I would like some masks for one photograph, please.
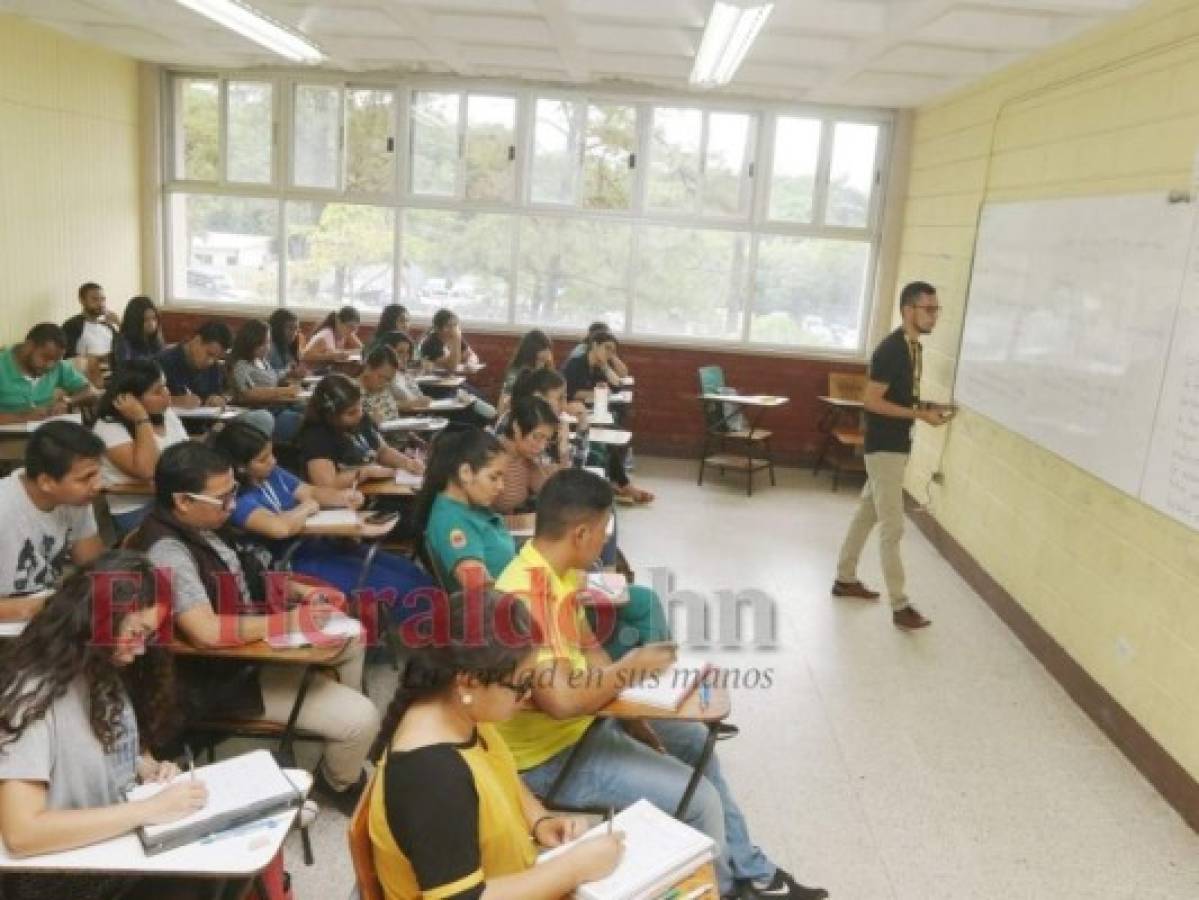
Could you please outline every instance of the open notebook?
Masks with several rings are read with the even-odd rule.
[[[669,710],[677,710],[692,692],[706,679],[710,685],[717,668],[704,660],[678,659],[675,664],[659,673],[645,676],[640,681],[625,688],[619,694],[619,700]]]
[[[356,619],[338,613],[331,616],[321,629],[309,632],[299,631],[268,635],[266,642],[275,649],[295,649],[319,644],[323,646],[359,637],[362,633],[361,623]]]
[[[208,800],[205,807],[177,821],[163,825],[146,825],[138,828],[138,834],[147,855],[154,855],[203,838],[211,834],[263,818],[302,804],[304,795],[288,778],[267,750],[258,750],[195,769],[195,778],[204,782],[208,790]],[[127,793],[127,799],[131,801],[144,800],[157,794],[164,786],[159,784],[138,785]],[[175,778],[174,782],[186,781],[192,776],[185,772]]]
[[[643,799],[613,817],[612,830],[625,833],[624,852],[618,867],[605,878],[582,885],[572,895],[579,900],[647,900],[655,898],[714,857],[714,841],[701,832],[673,818]],[[537,862],[542,863],[561,854],[577,841],[543,853]],[[607,823],[602,823],[576,840],[585,840],[607,833]]]
[[[306,526],[317,527],[353,527],[359,525],[359,516],[355,510],[340,508],[342,509],[323,509],[310,516],[305,522]]]

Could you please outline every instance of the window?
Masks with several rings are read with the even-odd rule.
[[[759,241],[756,286],[749,340],[756,342],[802,346],[831,350],[851,350],[858,347],[871,257],[871,244],[865,241],[833,240],[821,238],[766,236]]]
[[[292,305],[338,307],[348,304],[365,307],[380,307],[392,302],[394,279],[394,210],[382,207],[340,203],[292,202],[287,204],[287,302]]]
[[[582,205],[591,209],[622,210],[630,208],[632,201],[636,155],[637,112],[635,106],[612,104],[588,105],[587,113],[583,167],[583,192]]]
[[[770,195],[769,219],[808,224],[813,220],[813,202],[822,130],[821,120],[779,116],[776,121],[776,127]]]
[[[592,321],[603,320],[616,329],[623,329],[627,315],[628,291],[627,279],[631,258],[632,226],[605,220],[545,216],[522,218],[520,235],[519,291],[516,302],[516,322],[536,325],[584,327]]]
[[[177,193],[171,196],[169,230],[171,240],[170,271],[172,296],[181,299],[248,303],[270,305],[277,304],[279,267],[276,242],[278,206],[275,200]]]
[[[346,91],[346,161],[345,188],[348,193],[378,194],[392,192],[395,184],[395,93],[389,90],[351,88]]]
[[[748,270],[748,234],[715,230],[646,225],[639,238],[633,329],[635,333],[697,337],[721,340],[740,340],[743,320],[743,288]]]
[[[295,89],[293,158],[294,162],[294,185],[301,187],[335,189],[339,187],[341,131],[341,88],[336,86],[310,85],[300,84]]]
[[[218,79],[181,77],[175,80],[175,106],[177,113],[177,126],[174,143],[176,177],[182,180],[201,181],[215,181],[219,179],[220,159],[220,87]]]
[[[445,305],[472,321],[577,331],[603,318],[625,334],[686,339],[729,346],[780,347],[840,354],[861,352],[879,236],[882,169],[886,163],[889,129],[885,119],[862,111],[851,118],[814,105],[781,111],[728,98],[643,99],[613,87],[608,93],[556,92],[491,82],[485,88],[448,79],[432,87],[381,74],[334,75],[299,73],[167,73],[164,125],[164,268],[168,276],[167,298],[317,310],[352,304],[368,310],[403,301],[421,321]]]
[[[541,98],[536,101],[530,200],[536,204],[573,205],[576,201],[582,142],[581,104],[567,100]]]
[[[875,125],[839,122],[835,126],[825,221],[827,225],[862,228],[869,224],[872,194],[875,178],[875,161],[879,127]]]
[[[449,307],[465,319],[507,321],[512,285],[512,233],[515,219],[509,215],[409,209],[404,214],[401,296],[415,314],[432,315],[438,308]]]

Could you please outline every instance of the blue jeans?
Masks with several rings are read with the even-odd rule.
[[[697,723],[665,721],[651,723],[669,753],[662,755],[628,735],[616,720],[598,720],[593,726],[567,780],[552,800],[569,807],[602,807],[613,805],[620,810],[643,798],[673,816],[707,737],[707,728]],[[682,820],[712,838],[716,844],[715,866],[721,895],[734,891],[734,879],[766,879],[772,877],[776,868],[749,838],[747,825],[721,773],[717,757],[713,753]],[[539,796],[545,797],[573,748],[568,748],[540,765],[521,773],[528,787]]]

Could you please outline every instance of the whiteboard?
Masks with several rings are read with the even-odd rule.
[[[1199,317],[1199,270],[1187,277],[1191,257],[1196,215],[1193,204],[1171,204],[1159,194],[1074,198],[987,205],[980,222],[955,389],[955,401],[994,420],[1132,495],[1199,528],[1199,480],[1192,495],[1185,487],[1199,477],[1199,423],[1192,432],[1187,423],[1199,417],[1189,379],[1199,378],[1199,339],[1193,326]],[[1183,313],[1184,279],[1191,312]]]

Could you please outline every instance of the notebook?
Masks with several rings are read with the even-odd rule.
[[[404,470],[397,470],[395,474],[395,484],[402,486],[406,486],[414,488],[420,488],[423,483],[423,474],[417,474]]]
[[[465,404],[457,397],[436,399],[431,401],[428,408],[434,410],[457,410],[463,408]]]
[[[32,421],[11,423],[0,425],[0,433],[31,433],[47,422],[54,421],[70,421],[80,425],[83,421],[80,413],[68,413],[63,415],[50,416],[40,420]]]
[[[232,419],[242,414],[245,410],[239,407],[227,406],[201,406],[192,408],[173,407],[176,414],[182,419],[196,419],[203,420]]]
[[[710,681],[717,669],[707,661],[682,658],[676,660],[675,664],[659,673],[644,676],[640,681],[625,688],[619,694],[620,700],[667,710],[677,710],[694,690],[706,679]]]
[[[613,830],[625,833],[624,852],[617,868],[603,879],[581,885],[573,895],[577,900],[649,900],[658,896],[679,881],[713,858],[715,848],[712,839],[687,824],[680,822],[643,799],[638,801],[615,816],[612,822]],[[555,858],[577,842],[572,842],[541,854],[538,864]],[[609,827],[605,821],[576,840],[585,840],[605,834]]]
[[[333,614],[319,632],[308,633],[301,631],[288,632],[283,634],[269,634],[265,640],[273,649],[296,649],[321,644],[334,643],[359,637],[362,633],[361,623],[356,619],[340,614]]]
[[[208,801],[204,808],[170,824],[141,826],[137,830],[146,855],[154,855],[199,840],[211,834],[267,817],[302,804],[305,796],[288,778],[267,750],[261,749],[196,769],[195,778],[204,782],[208,790]],[[134,801],[148,799],[164,788],[161,784],[138,785],[127,793],[127,800]],[[185,772],[176,777],[173,782],[188,781],[192,776]]]
[[[628,601],[628,582],[623,574],[612,572],[588,572],[586,580],[586,588],[589,593],[613,605],[625,605]]]
[[[341,526],[352,527],[359,525],[358,513],[350,509],[325,509],[317,512],[310,516],[305,522],[306,527],[337,527]]]
[[[402,417],[385,421],[378,426],[379,430],[383,432],[401,430],[438,430],[445,427],[447,423],[447,419],[422,416],[413,416],[409,417]]]

